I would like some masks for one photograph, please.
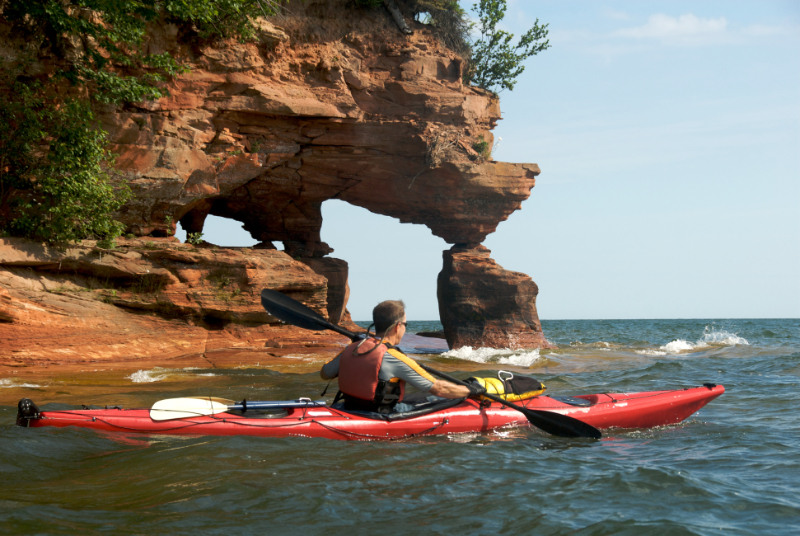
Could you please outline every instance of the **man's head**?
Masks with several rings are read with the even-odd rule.
[[[403,301],[399,300],[388,300],[380,303],[373,309],[373,321],[375,325],[376,334],[380,336],[385,334],[387,330],[397,323],[405,321],[405,307]]]

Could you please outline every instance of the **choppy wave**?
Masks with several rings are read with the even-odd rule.
[[[641,350],[636,350],[635,353],[642,355],[659,356],[663,356],[667,355],[667,352],[662,350],[652,349],[645,349]]]
[[[141,369],[127,377],[134,383],[147,383],[160,381],[167,378],[166,369],[157,368],[150,370],[141,370]]]
[[[704,331],[703,336],[697,341],[693,343],[683,339],[676,339],[656,349],[651,349],[637,350],[636,354],[657,356],[672,355],[704,349],[713,346],[726,346],[749,345],[750,343],[744,338],[724,330],[718,331],[707,326]]]
[[[746,345],[750,344],[746,339],[737,335],[724,330],[718,331],[706,327],[701,341],[708,344],[723,345],[727,346]]]
[[[596,348],[602,350],[609,350],[613,348],[617,348],[621,345],[603,341],[599,341],[588,343],[584,343],[579,341],[575,341],[570,343],[570,347],[592,348]]]
[[[0,388],[41,388],[41,385],[25,383],[18,383],[14,380],[10,378],[0,379]]]
[[[528,367],[540,359],[539,349],[529,350],[495,349],[489,348],[480,348],[474,349],[469,346],[465,346],[458,349],[452,350],[440,354],[445,357],[449,357],[481,363],[486,363],[507,364],[524,367]]]

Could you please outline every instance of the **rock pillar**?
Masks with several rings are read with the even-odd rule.
[[[339,259],[327,257],[321,258],[303,258],[301,261],[319,275],[324,276],[327,280],[327,310],[329,319],[332,323],[337,324],[341,323],[345,319],[346,307],[349,298],[348,271],[349,267],[346,261]]]
[[[453,349],[465,346],[501,348],[554,348],[544,337],[536,308],[537,285],[530,277],[522,273],[505,270],[490,257],[490,250],[480,245],[457,245],[443,252],[443,268],[438,277],[438,298],[440,317],[448,344]]]

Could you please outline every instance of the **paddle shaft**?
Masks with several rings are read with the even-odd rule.
[[[254,410],[265,410],[272,409],[293,408],[316,407],[323,407],[327,405],[324,400],[317,401],[305,400],[300,400],[296,401],[259,401],[250,402],[244,401],[227,407],[227,410],[241,410],[245,411]]]

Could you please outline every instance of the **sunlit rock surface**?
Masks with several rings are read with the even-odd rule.
[[[281,251],[238,248],[194,247],[171,238],[120,240],[118,248],[112,251],[100,249],[91,240],[62,251],[23,239],[0,239],[0,364],[8,366],[29,366],[49,363],[154,360],[170,361],[202,357],[226,349],[265,358],[283,348],[293,352],[303,348],[339,350],[349,340],[330,332],[313,332],[283,325],[263,309],[258,295],[263,288],[275,289],[301,301],[327,318],[327,280]],[[354,328],[345,314],[344,323]]]

